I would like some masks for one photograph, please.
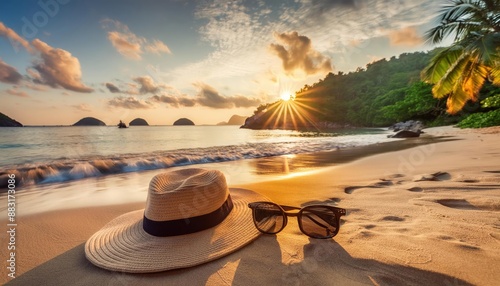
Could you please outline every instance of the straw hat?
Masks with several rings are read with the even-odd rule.
[[[250,190],[238,189],[228,189],[224,175],[220,171],[192,168],[163,173],[156,176],[150,182],[145,210],[137,210],[117,217],[92,236],[85,244],[85,253],[88,260],[96,266],[109,270],[136,273],[158,272],[173,269],[189,267],[208,262],[229,254],[248,244],[259,236],[260,232],[254,227],[251,211],[246,205],[250,202],[269,199]]]

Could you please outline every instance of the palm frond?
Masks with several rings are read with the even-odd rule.
[[[464,46],[464,51],[468,53],[478,53],[480,61],[485,65],[489,66],[493,66],[493,63],[500,60],[500,56],[499,52],[498,47],[500,47],[500,32],[498,33],[480,34],[476,33],[472,33],[468,39],[461,42]]]
[[[499,61],[494,65],[493,66],[491,70],[490,69],[489,80],[495,85],[500,86],[500,61]]]
[[[466,57],[455,66],[455,70],[451,71],[448,76],[449,76],[448,81],[446,81],[446,87],[449,91],[447,103],[448,112],[453,114],[461,110],[468,100],[476,101],[478,98],[479,92],[487,78],[490,68],[480,63],[478,55],[469,55]],[[446,92],[444,89],[436,92]],[[442,79],[446,80],[446,78]]]
[[[464,91],[459,88],[453,94],[453,96],[449,96],[446,103],[447,108],[447,112],[451,114],[454,114],[461,110],[466,103],[469,99],[467,95]]]
[[[421,76],[424,81],[434,84],[432,91],[434,97],[439,98],[448,97],[447,106],[449,113],[455,113],[462,109],[468,100],[477,100],[481,88],[487,79],[500,86],[500,0],[449,0],[448,4],[444,5],[437,18],[438,24],[426,32],[427,41],[434,43],[439,43],[449,36],[454,35],[455,41],[453,45],[440,51],[431,61],[429,65],[422,71]]]
[[[498,31],[500,28],[500,24],[498,20],[498,14],[499,8],[495,5],[498,0],[452,0],[443,6],[436,18],[437,25],[426,32],[425,37],[427,41],[435,44],[439,43],[446,37],[454,34],[455,41],[460,41],[467,38],[471,31]],[[490,7],[495,7],[493,12]]]
[[[424,81],[428,83],[435,84],[439,82],[443,76],[447,73],[451,66],[455,64],[458,59],[462,56],[463,52],[463,47],[458,45],[454,45],[441,51],[432,59],[430,64],[421,72],[421,77]]]
[[[460,79],[457,81],[462,83],[462,88],[464,92],[468,94],[470,100],[475,101],[478,99],[479,92],[481,89],[484,83],[488,77],[489,72],[491,68],[480,63],[477,57],[468,62],[466,67],[465,67]]]
[[[434,86],[432,90],[434,97],[439,99],[449,95],[457,89],[456,84],[462,84],[462,75],[466,70],[467,66],[470,61],[470,56],[465,54],[461,54],[459,58],[449,66],[445,74],[439,78],[439,80]]]

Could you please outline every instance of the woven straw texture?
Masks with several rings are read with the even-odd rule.
[[[145,211],[141,210],[135,211],[119,216],[107,224],[87,241],[85,247],[85,253],[88,260],[95,265],[108,270],[135,273],[159,272],[174,269],[190,267],[211,261],[231,253],[246,245],[258,237],[261,233],[254,227],[251,211],[247,206],[249,202],[269,200],[265,197],[252,191],[243,189],[231,189],[230,192],[234,207],[225,220],[215,227],[191,234],[166,237],[158,237],[150,235],[143,230],[142,222]],[[209,207],[203,207],[202,210],[209,212]],[[150,191],[155,189],[150,186]]]
[[[207,170],[196,168],[190,168],[159,174],[154,177],[150,182],[145,214],[147,218],[158,221],[184,219],[183,218],[207,214],[219,208],[226,200],[229,193],[225,178],[222,172],[215,170]]]

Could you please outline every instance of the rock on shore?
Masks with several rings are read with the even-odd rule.
[[[393,135],[388,135],[389,138],[404,138],[419,137],[421,133],[423,133],[422,129],[425,128],[425,127],[422,122],[418,121],[410,120],[409,121],[403,122],[399,122],[389,127],[389,130],[392,130],[397,133]]]

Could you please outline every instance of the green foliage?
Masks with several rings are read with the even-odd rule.
[[[481,106],[484,108],[500,108],[500,94],[493,96],[487,98],[482,101],[481,102]]]
[[[384,106],[380,110],[384,117],[392,122],[397,121],[404,121],[410,119],[418,119],[423,116],[437,112],[439,112],[438,104],[438,100],[434,99],[431,92],[432,86],[421,82],[418,82],[405,89],[405,95],[403,99],[391,105]]]
[[[481,113],[477,113],[471,114],[463,120],[457,124],[458,127],[463,128],[480,128],[500,125],[500,108],[492,111]]]
[[[420,82],[420,73],[437,51],[433,51],[429,53],[418,52],[401,54],[399,58],[393,57],[389,60],[383,59],[367,65],[365,69],[360,69],[356,72],[334,74],[330,73],[323,80],[297,92],[297,101],[302,99],[315,110],[319,110],[318,119],[343,124],[359,126],[387,126],[399,120],[426,118],[430,112],[437,114],[441,112],[438,101],[432,98],[429,85]],[[382,109],[388,106],[393,108]]]

